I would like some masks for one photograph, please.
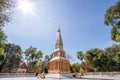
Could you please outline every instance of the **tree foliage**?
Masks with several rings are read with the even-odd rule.
[[[14,4],[13,5],[13,0],[0,0],[0,69],[4,61],[5,57],[4,50],[4,46],[6,38],[6,36],[3,30],[3,26],[7,23],[10,22],[10,14],[13,12],[11,10]],[[3,53],[1,53],[2,50]],[[0,70],[1,72],[1,68]]]
[[[93,67],[95,71],[120,71],[120,45],[114,45],[116,44],[112,45],[112,46],[107,48],[103,50],[96,48],[86,51],[85,56],[84,54],[84,59],[85,61],[84,62]]]
[[[77,58],[82,61],[83,61],[84,57],[84,55],[82,51],[78,51],[77,54]]]
[[[12,44],[8,43],[10,44],[5,44],[4,52],[5,52],[6,57],[4,61],[4,62],[1,67],[3,73],[4,72],[16,72],[16,70],[14,69],[18,68],[20,61],[21,63],[22,55],[22,51],[20,46],[18,45]]]
[[[85,58],[84,58],[87,63],[91,65],[89,66],[91,66],[99,70],[99,69],[103,69],[104,66],[102,65],[104,65],[102,61],[105,59],[105,54],[104,56],[103,51],[97,48],[89,50],[88,50],[85,55]]]
[[[43,68],[44,72],[47,73],[48,73],[49,62],[51,58],[51,54],[50,56],[48,55],[46,55],[43,62],[44,63]]]
[[[39,61],[38,67],[41,73],[43,72],[48,73],[48,69],[49,65],[48,63],[50,59],[50,56],[46,55],[45,54],[44,61],[43,59],[40,63]]]
[[[4,46],[6,39],[5,33],[3,32],[1,28],[0,29],[0,67],[1,67],[3,62],[4,62],[5,57],[4,50]]]
[[[28,71],[30,72],[34,72],[35,69],[38,68],[39,63],[42,61],[42,57],[43,53],[41,51],[37,51],[37,48],[31,46],[27,49],[26,49],[24,53],[25,59],[27,61],[28,67]]]
[[[2,65],[2,63],[3,63],[5,58],[4,49],[2,48],[0,48],[0,65]]]
[[[10,16],[12,12],[12,8],[14,5],[13,0],[0,0],[0,47],[3,47],[3,45],[2,45],[6,39],[6,38],[5,34],[3,30],[3,26],[7,23],[10,22],[11,17],[10,19],[11,16]]]
[[[71,66],[71,71],[72,73],[79,72],[80,68],[81,66],[82,68],[82,65],[78,63],[73,63]]]
[[[14,5],[13,0],[0,0],[0,28],[1,28],[8,22],[10,22],[10,16],[12,12],[12,10],[11,10],[13,6],[14,8]]]
[[[104,24],[105,23],[107,25],[111,25],[112,27],[111,32],[111,36],[112,40],[117,41],[115,42],[120,42],[120,0],[118,0],[118,2],[114,5],[112,6],[108,9],[107,10],[105,16]]]

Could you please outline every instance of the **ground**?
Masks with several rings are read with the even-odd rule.
[[[120,75],[115,76],[111,76],[101,75],[103,76],[99,75],[95,76],[96,75],[92,76],[94,75],[88,75],[86,76],[82,76],[82,78],[80,78],[74,79],[76,78],[68,79],[57,79],[53,78],[55,79],[51,78],[47,78],[43,79],[44,80],[120,80]],[[42,80],[41,78],[35,77],[0,77],[0,80]]]

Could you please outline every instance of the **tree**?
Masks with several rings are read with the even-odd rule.
[[[120,71],[120,51],[118,52],[117,53],[116,59],[117,65],[117,71]]]
[[[4,32],[4,30],[3,32],[1,28],[0,30],[0,48],[3,48],[7,37]]]
[[[5,52],[6,57],[2,66],[0,67],[2,67],[2,71],[5,72],[16,72],[15,68],[16,69],[17,69],[19,65],[20,61],[21,63],[22,57],[22,51],[20,46],[18,45],[12,44],[8,43],[10,44],[5,44],[4,52]],[[3,69],[3,67],[4,67],[4,68]]]
[[[50,56],[48,55],[46,55],[44,61],[43,60],[44,65],[43,69],[44,67],[44,72],[47,73],[48,73],[49,62],[51,58],[51,54]]]
[[[71,71],[72,73],[79,72],[80,68],[81,66],[82,68],[82,65],[77,63],[73,63],[71,66]]]
[[[1,73],[3,63],[5,59],[4,48],[4,46],[6,39],[5,33],[3,32],[1,28],[0,29],[0,71]]]
[[[116,60],[120,65],[120,50],[119,52],[117,52],[116,56]]]
[[[120,45],[117,45],[113,44],[112,46],[107,48],[103,50],[96,48],[86,51],[85,55],[84,56],[84,61],[85,59],[84,63],[86,63],[90,69],[90,67],[94,68],[94,70],[99,71],[120,71]]]
[[[3,30],[3,26],[7,23],[11,21],[10,20],[11,9],[13,6],[14,5],[12,0],[0,0],[0,71],[1,73],[1,69],[5,58],[4,49],[4,43],[6,39],[6,36]],[[2,53],[1,54],[1,52],[2,52]]]
[[[111,36],[112,40],[117,41],[115,42],[120,42],[120,0],[118,0],[118,2],[114,5],[112,6],[108,9],[107,10],[105,16],[104,24],[105,23],[107,25],[111,25],[112,27],[111,32]]]
[[[37,67],[38,69],[39,63],[41,63],[42,59],[41,61],[43,53],[41,51],[37,51],[37,48],[31,46],[27,49],[26,49],[24,53],[25,59],[27,61],[28,65],[28,71],[30,72],[34,72],[34,71]]]
[[[14,6],[13,1],[13,0],[0,0],[0,6],[1,4],[0,9],[0,28],[2,28],[7,22],[11,22],[10,21],[11,8]]]
[[[49,62],[51,58],[51,54],[49,57],[49,55],[45,55],[44,60],[42,60],[42,61],[38,63],[38,67],[41,73],[43,72],[48,73]]]
[[[5,34],[3,30],[3,26],[7,23],[10,22],[10,14],[13,12],[11,10],[14,5],[13,2],[13,0],[0,0],[0,49],[2,47],[3,49],[4,40],[5,42],[6,38]]]
[[[78,51],[77,54],[77,58],[82,61],[83,64],[83,61],[84,55],[82,51]]]
[[[118,67],[117,67],[119,63],[117,59],[118,59],[119,55],[117,55],[120,51],[120,45],[114,45],[116,44],[112,45],[112,46],[105,49],[104,51],[107,56],[108,60],[106,66],[108,66],[107,70],[108,68],[108,71],[118,71]]]
[[[4,49],[2,48],[0,48],[0,65],[2,65],[2,63],[3,63],[5,58]]]
[[[85,53],[85,54],[84,58],[86,63],[88,64],[98,71],[102,71],[103,70],[104,72],[104,67],[105,63],[106,59],[105,61],[106,58],[104,53],[102,52],[104,51],[97,48],[89,50]]]

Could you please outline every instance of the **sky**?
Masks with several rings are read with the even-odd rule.
[[[34,15],[29,13],[25,15],[19,10],[15,10],[11,18],[12,18],[11,22],[7,24],[4,28],[4,30],[7,36],[8,36],[7,41],[7,43],[13,43],[21,46],[22,50],[24,51],[31,46],[38,48],[36,49],[42,51],[44,55],[49,55],[54,52],[55,47],[55,43],[56,39],[57,31],[58,26],[60,25],[61,31],[64,47],[65,53],[71,56],[72,56],[71,63],[74,62],[79,62],[76,55],[77,51],[83,51],[84,54],[87,50],[89,50],[93,48],[98,48],[103,49],[108,47],[115,43],[115,42],[112,41],[110,35],[110,31],[111,27],[105,25],[104,22],[104,17],[106,9],[113,5],[118,1],[116,0],[29,0],[33,3],[35,3],[33,10],[34,11]]]

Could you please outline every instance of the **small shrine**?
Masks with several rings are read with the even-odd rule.
[[[21,63],[20,63],[18,70],[18,73],[26,73],[28,68],[25,62]]]

